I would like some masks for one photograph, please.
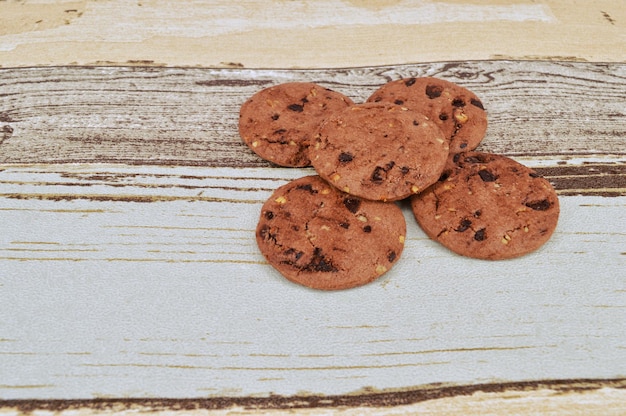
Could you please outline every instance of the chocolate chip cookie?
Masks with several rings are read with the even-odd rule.
[[[342,94],[323,87],[314,83],[300,82],[291,82],[277,85],[261,90],[248,99],[241,107],[239,119],[239,133],[244,142],[259,156],[278,165],[289,167],[304,167],[310,165],[308,150],[311,139],[319,124],[325,117],[352,104],[352,100]]]
[[[559,215],[559,203],[556,192],[548,181],[538,175],[531,169],[505,156],[478,152],[456,154],[453,159],[455,164],[443,174],[439,181],[421,194],[411,198],[412,210],[417,221],[427,235],[458,254],[481,259],[497,260],[518,257],[536,250],[550,238],[556,228]]]
[[[314,143],[310,149],[311,163],[319,175],[341,190],[350,194],[371,200],[390,201],[399,200],[420,192],[438,179],[448,156],[448,144],[441,130],[425,116],[409,110],[404,107],[388,103],[365,103],[352,106],[332,115],[323,122]]]
[[[329,290],[347,289],[371,282],[385,273],[398,261],[403,250],[406,231],[406,224],[402,211],[396,204],[365,200],[339,191],[318,176],[307,176],[290,182],[278,188],[263,205],[256,231],[256,239],[260,250],[270,264],[289,280],[314,289]]]
[[[455,153],[469,151],[475,149],[484,137],[487,129],[487,115],[482,102],[474,93],[459,85],[445,80],[431,77],[422,77],[420,78],[408,78],[392,81],[382,86],[367,99],[368,102],[389,102],[397,104],[426,115],[440,127],[449,141],[450,152]]]

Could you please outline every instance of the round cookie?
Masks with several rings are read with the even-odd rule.
[[[367,99],[368,102],[389,102],[397,104],[426,115],[434,121],[442,130],[449,141],[450,152],[454,153],[474,150],[485,136],[487,125],[487,114],[481,101],[474,93],[463,87],[448,81],[431,77],[423,77],[421,78],[408,78],[392,81],[382,86]]]
[[[329,290],[345,289],[363,285],[376,279],[390,269],[399,259],[403,249],[406,230],[406,224],[402,211],[396,204],[364,200],[339,191],[318,176],[307,176],[290,182],[278,188],[263,205],[256,231],[256,239],[260,250],[270,264],[289,280],[314,289]]]
[[[311,163],[319,175],[343,191],[369,200],[391,201],[403,199],[426,188],[438,179],[448,156],[448,144],[439,128],[424,116],[396,105],[387,103],[365,103],[350,107],[327,118],[320,127],[318,136],[310,149]]]
[[[413,213],[417,221],[427,235],[458,254],[481,259],[496,260],[518,257],[536,250],[550,238],[556,227],[559,215],[559,203],[556,192],[547,180],[539,176],[531,169],[509,158],[499,155],[469,151],[454,156],[455,165],[444,173],[439,181],[421,194],[412,197],[411,204]]]
[[[308,147],[314,133],[322,120],[330,114],[343,109],[353,104],[352,100],[342,94],[312,83],[304,82],[292,82],[277,85],[263,89],[252,96],[241,106],[239,120],[239,133],[244,142],[259,156],[278,165],[290,167],[303,167],[311,165],[308,154]]]

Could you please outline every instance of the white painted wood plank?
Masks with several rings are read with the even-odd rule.
[[[618,377],[626,373],[626,340],[623,323],[626,316],[626,280],[624,276],[626,237],[625,197],[561,196],[562,217],[554,237],[539,251],[520,259],[494,263],[457,257],[425,237],[404,206],[408,227],[406,248],[400,262],[378,282],[358,289],[334,293],[316,292],[287,282],[268,266],[256,249],[253,232],[262,202],[275,187],[310,170],[238,168],[140,167],[86,165],[69,167],[62,175],[57,167],[12,166],[0,173],[4,197],[0,198],[0,211],[4,232],[0,235],[1,304],[0,339],[1,398],[167,397],[289,395],[310,392],[325,394],[349,393],[365,388],[402,388],[437,382],[469,383],[553,378]],[[101,195],[129,195],[128,201],[106,199]],[[67,191],[80,198],[56,198]],[[132,202],[138,195],[154,202]]]

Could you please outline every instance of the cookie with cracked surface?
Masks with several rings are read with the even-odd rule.
[[[484,138],[487,128],[487,115],[484,107],[478,96],[466,88],[446,80],[430,77],[421,77],[419,78],[406,78],[389,82],[383,85],[368,98],[367,102],[391,102],[408,108],[426,115],[440,127],[449,141],[449,145],[451,153],[464,152],[474,150]]]
[[[342,94],[313,83],[303,82],[291,82],[277,85],[263,89],[252,96],[241,106],[239,118],[239,132],[243,142],[258,155],[266,160],[281,166],[292,167],[304,167],[310,165],[308,150],[311,139],[319,124],[328,115],[352,105],[353,101]]]
[[[403,250],[406,231],[405,219],[401,210],[396,204],[366,200],[341,192],[316,175],[296,179],[278,188],[263,205],[256,231],[256,240],[261,252],[270,264],[289,280],[314,289],[327,290],[346,289],[363,285],[376,279],[389,270],[398,260]]]
[[[315,141],[310,150],[311,162],[317,173],[332,184],[345,192],[370,200],[393,201],[406,198],[423,190],[438,179],[448,156],[448,144],[440,129],[425,116],[408,110],[403,107],[387,103],[365,103],[353,106],[332,115],[322,123]]]
[[[550,183],[529,168],[505,156],[478,152],[466,152],[454,156],[454,165],[446,170],[438,182],[419,195],[412,197],[411,202],[412,211],[418,223],[428,236],[458,254],[481,259],[496,260],[518,257],[534,251],[548,241],[556,228],[559,215],[559,203],[557,195]]]

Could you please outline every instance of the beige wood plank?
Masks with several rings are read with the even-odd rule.
[[[502,58],[610,62],[626,62],[626,11],[621,0],[596,0],[572,2],[566,0],[514,1],[492,0],[485,2],[467,0],[381,1],[257,1],[199,0],[182,4],[168,0],[114,1],[65,1],[43,0],[36,1],[9,0],[0,2],[0,63],[2,67],[108,63],[121,65],[150,63],[154,65],[267,68],[312,68],[365,66],[437,61],[498,59]]]

